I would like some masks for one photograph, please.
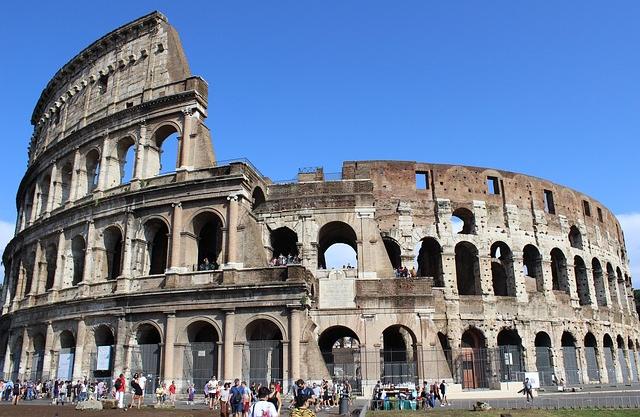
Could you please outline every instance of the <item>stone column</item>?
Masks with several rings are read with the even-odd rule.
[[[34,260],[33,274],[31,286],[30,290],[30,294],[33,295],[43,293],[46,285],[46,271],[42,271],[43,262],[42,261],[43,253],[41,241],[37,239],[36,246],[36,250]]]
[[[106,187],[108,168],[109,170],[108,163],[109,143],[107,134],[103,139],[103,144],[102,148],[99,174],[97,188],[93,191],[103,191]]]
[[[40,209],[40,200],[39,195],[41,191],[41,187],[39,182],[36,182],[32,199],[32,203],[30,217],[26,221],[25,227],[31,225],[36,219],[39,213]]]
[[[127,278],[131,278],[132,274],[131,270],[132,258],[132,247],[134,238],[135,230],[134,223],[135,219],[131,208],[127,208],[125,212],[125,227],[122,245],[123,254],[122,255],[122,270],[121,275]]]
[[[615,339],[613,342],[612,354],[614,367],[615,369],[616,381],[609,381],[609,383],[618,382],[616,383],[621,383],[623,382],[622,369],[620,363],[620,361],[618,355],[618,351],[616,341]]]
[[[5,352],[5,358],[3,366],[3,374],[4,378],[8,378],[11,371],[11,334],[10,332],[7,338],[7,342]]]
[[[300,364],[301,360],[300,355],[301,325],[301,319],[302,313],[300,309],[296,308],[292,308],[290,314],[290,356],[290,379],[293,380],[300,378]]]
[[[193,164],[192,160],[193,152],[193,144],[191,139],[192,123],[192,112],[188,109],[183,110],[183,129],[181,141],[180,152],[180,160],[179,167],[183,169],[188,169],[192,168]]]
[[[72,174],[70,187],[69,202],[74,202],[77,198],[78,192],[78,182],[79,174],[81,170],[80,161],[80,155],[79,148],[75,149],[73,164]]]
[[[119,373],[124,373],[126,367],[125,360],[125,354],[126,324],[126,319],[124,314],[118,316],[117,328],[116,341],[114,348],[114,364],[113,375],[119,375]]]
[[[165,380],[169,381],[174,378],[174,349],[176,320],[175,313],[168,313],[166,317],[164,349],[164,365],[163,372]]]
[[[181,258],[181,243],[182,221],[182,206],[180,202],[172,203],[173,211],[173,215],[171,227],[171,246],[169,264],[170,270],[175,271],[179,270],[182,265]]]
[[[223,375],[225,380],[232,381],[234,377],[233,361],[235,329],[235,310],[227,310],[225,313],[225,318],[223,340],[224,358],[223,362],[224,366],[224,371]]]
[[[147,131],[146,122],[142,121],[139,126],[139,136],[136,145],[135,159],[134,172],[133,179],[144,179],[144,166],[146,153],[147,137]]]
[[[51,363],[54,333],[51,321],[47,322],[47,326],[45,340],[45,345],[43,357],[43,380],[51,376]]]
[[[56,268],[53,287],[51,287],[55,290],[60,290],[63,286],[63,279],[65,271],[65,258],[66,260],[65,251],[66,242],[64,230],[61,229],[57,232],[59,233],[58,238],[57,255],[56,264]]]
[[[84,347],[86,331],[86,324],[83,318],[77,320],[77,329],[76,342],[74,362],[73,369],[73,380],[82,379],[84,370],[83,365]]]
[[[85,254],[83,274],[82,282],[85,284],[89,284],[93,281],[94,263],[95,259],[94,246],[94,240],[95,228],[93,219],[86,222],[87,224],[86,238],[85,249]]]
[[[56,182],[57,176],[57,164],[58,163],[54,162],[51,173],[50,181],[49,190],[48,196],[46,204],[45,213],[46,214],[50,213],[54,208],[54,203],[56,196],[57,191],[56,188],[57,180]]]
[[[238,267],[237,250],[237,231],[238,203],[239,195],[231,195],[227,197],[228,203],[227,236],[227,267],[232,268]]]
[[[24,379],[26,374],[29,367],[29,356],[28,352],[29,346],[29,340],[30,340],[27,328],[25,325],[22,332],[22,343],[20,359],[19,368],[19,378]]]

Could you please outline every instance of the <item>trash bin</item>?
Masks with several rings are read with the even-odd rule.
[[[340,398],[339,407],[339,414],[341,415],[345,415],[349,414],[349,399],[347,396],[343,396]]]

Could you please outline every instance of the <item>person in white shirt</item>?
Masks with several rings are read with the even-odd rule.
[[[139,383],[141,390],[142,388],[143,396],[144,396],[147,379],[141,371],[138,381],[138,385]]]
[[[251,406],[248,413],[248,417],[278,417],[278,413],[273,403],[266,401],[270,393],[268,387],[263,387],[258,388],[258,401]]]

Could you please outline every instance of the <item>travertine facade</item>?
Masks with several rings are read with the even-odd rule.
[[[204,122],[207,115],[207,82],[191,74],[177,34],[160,13],[152,13],[117,29],[89,46],[61,69],[48,84],[34,110],[29,165],[17,194],[18,218],[16,235],[2,255],[6,272],[0,328],[0,367],[12,377],[110,377],[113,373],[143,371],[159,378],[200,383],[212,373],[228,379],[238,376],[257,381],[348,376],[365,393],[379,379],[396,383],[438,378],[450,379],[454,387],[501,387],[501,382],[521,379],[523,371],[538,371],[546,384],[554,373],[572,383],[638,381],[640,335],[624,241],[617,219],[602,204],[581,193],[538,178],[491,169],[410,162],[374,161],[345,162],[339,177],[325,176],[321,170],[300,172],[296,181],[275,184],[246,161],[216,162],[209,131]],[[349,244],[358,255],[353,269],[324,270],[325,250],[335,243]],[[165,138],[179,136],[175,172],[159,175]],[[269,266],[272,257],[298,255],[301,262],[287,266]],[[405,265],[415,277],[396,278],[394,270]],[[310,309],[301,299],[310,293]],[[205,258],[216,265],[204,268]]]

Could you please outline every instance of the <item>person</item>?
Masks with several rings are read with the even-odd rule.
[[[59,393],[59,402],[63,407],[67,398],[67,385],[65,381],[60,381],[58,393]]]
[[[272,382],[269,387],[269,394],[267,398],[267,401],[271,402],[275,407],[278,414],[278,416],[281,412],[282,403],[280,394],[278,390],[276,385]]]
[[[124,396],[126,388],[126,381],[124,376],[125,375],[121,373],[118,378],[114,381],[114,386],[116,394],[116,398],[118,402],[118,408],[123,410],[124,406]]]
[[[129,409],[133,408],[134,404],[137,404],[137,408],[140,409],[143,392],[140,386],[139,381],[139,374],[135,373],[130,383],[132,390],[132,397],[130,405],[129,404]]]
[[[14,383],[13,388],[13,405],[18,405],[19,403],[20,398],[21,394],[21,390],[22,386],[20,381],[19,379]]]
[[[313,404],[315,407],[315,411],[316,413],[320,411],[320,407],[321,405],[320,401],[322,396],[321,393],[321,388],[316,384],[318,383],[313,383],[312,386],[313,395],[314,399]]]
[[[207,402],[209,407],[209,410],[213,410],[215,405],[216,405],[217,391],[218,382],[215,376],[212,376],[205,386],[205,394],[207,398]]]
[[[240,417],[243,412],[243,397],[244,389],[240,385],[240,381],[237,377],[234,381],[234,386],[230,390],[230,397],[229,401],[231,406],[231,411],[234,417]]]
[[[532,385],[529,379],[530,378],[525,378],[524,382],[523,383],[523,388],[527,403],[528,402],[532,402],[533,400],[533,394]]]
[[[143,373],[141,372],[139,373],[138,384],[139,384],[142,391],[142,400],[144,403],[144,396],[146,392],[146,389],[147,379]]]
[[[171,384],[169,387],[169,395],[171,403],[175,406],[176,400],[176,388],[175,381],[172,380]]]
[[[188,405],[192,405],[194,403],[195,397],[195,389],[194,384],[190,384],[187,391],[188,391],[188,395],[187,402]]]
[[[310,398],[303,394],[302,394],[295,398],[295,404],[290,414],[290,417],[316,417],[315,413],[310,409]]]
[[[166,396],[165,388],[167,384],[163,383],[158,385],[155,391],[156,399],[156,403],[159,404],[163,404],[165,400]]]
[[[246,381],[242,381],[241,386],[243,392],[242,397],[242,403],[243,417],[247,417],[249,409],[251,402],[251,392],[248,387]]]
[[[270,392],[268,387],[263,386],[258,389],[258,401],[255,403],[253,405],[248,413],[248,417],[278,417],[278,413],[274,404],[268,401],[267,400]]]
[[[447,386],[447,385],[443,379],[442,381],[439,388],[440,388],[441,402],[441,406],[444,405],[449,406],[450,404],[448,401],[446,394]]]
[[[230,383],[226,382],[223,386],[223,388],[220,393],[220,397],[219,401],[220,411],[221,417],[228,417],[229,413],[229,409],[230,387]]]

